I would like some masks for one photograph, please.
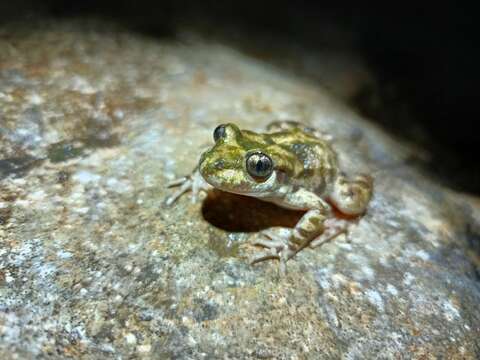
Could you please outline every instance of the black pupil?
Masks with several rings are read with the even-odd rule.
[[[224,125],[220,125],[216,127],[213,134],[214,140],[215,142],[222,138],[224,138],[226,135],[226,130]]]
[[[268,161],[268,160],[264,158],[260,158],[256,164],[255,169],[257,174],[263,174],[268,171],[269,166]]]

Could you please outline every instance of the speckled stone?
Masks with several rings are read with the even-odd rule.
[[[479,202],[436,185],[408,164],[415,151],[395,141],[318,86],[218,43],[188,37],[179,42],[151,39],[96,23],[49,24],[39,26],[5,26],[0,31],[0,359],[25,359],[79,357],[87,359],[110,358],[196,359],[257,358],[294,359],[403,359],[474,359],[480,357]],[[168,180],[191,171],[216,124],[229,120],[254,130],[280,118],[305,122],[332,134],[345,170],[371,172],[375,178],[375,194],[366,216],[351,225],[351,233],[314,250],[304,250],[289,264],[287,277],[279,278],[277,261],[250,266],[246,259],[258,249],[248,244],[261,229],[275,225],[292,225],[299,215],[258,201],[216,192],[194,205],[186,196],[170,209],[163,205]]]

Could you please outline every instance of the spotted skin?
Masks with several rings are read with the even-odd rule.
[[[346,231],[346,222],[335,218],[332,205],[343,214],[350,216],[361,216],[366,210],[372,194],[373,181],[370,176],[362,174],[357,175],[350,179],[339,169],[337,156],[331,145],[329,136],[317,130],[293,121],[278,121],[268,125],[266,133],[257,133],[247,130],[241,130],[234,124],[221,125],[215,129],[215,144],[202,155],[198,165],[192,175],[172,182],[170,186],[179,188],[166,201],[169,206],[185,192],[192,190],[194,199],[203,190],[213,187],[224,191],[253,197],[276,204],[284,208],[307,211],[293,229],[279,228],[268,229],[262,233],[263,237],[253,243],[266,249],[250,259],[252,264],[268,259],[279,259],[281,272],[286,273],[286,262],[306,246],[315,247]],[[246,162],[252,154],[260,155],[256,157],[264,161],[258,166],[262,173],[255,173],[256,166],[247,167]]]

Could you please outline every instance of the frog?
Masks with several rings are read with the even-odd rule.
[[[191,174],[172,181],[166,185],[179,188],[166,199],[166,204],[170,206],[181,196],[188,191],[192,191],[192,201],[196,203],[199,193],[214,188],[221,191],[253,197],[262,201],[266,201],[287,209],[304,211],[303,215],[293,228],[276,227],[264,230],[252,244],[264,248],[250,259],[251,264],[277,258],[280,262],[280,272],[285,275],[287,261],[293,258],[298,252],[307,247],[314,248],[348,231],[348,219],[356,219],[365,214],[373,192],[373,177],[367,174],[359,173],[349,177],[341,169],[337,153],[333,147],[331,135],[296,121],[274,121],[262,132],[240,129],[235,123],[226,123],[218,125],[213,132],[214,145],[201,154],[199,162]]]

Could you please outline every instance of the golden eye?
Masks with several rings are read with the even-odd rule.
[[[217,126],[214,131],[213,134],[214,141],[217,142],[218,140],[226,137],[226,129],[224,124]]]
[[[273,162],[271,158],[267,155],[261,152],[255,152],[248,155],[246,159],[246,167],[248,172],[251,176],[255,178],[266,179],[272,174],[273,170]]]

